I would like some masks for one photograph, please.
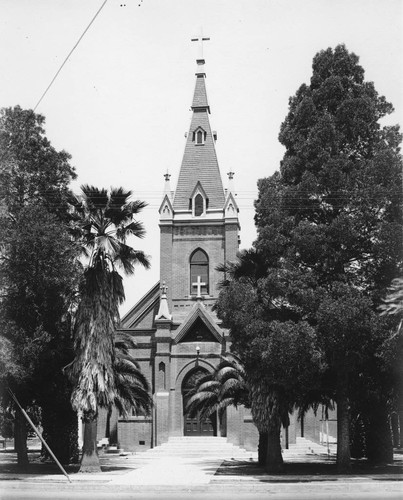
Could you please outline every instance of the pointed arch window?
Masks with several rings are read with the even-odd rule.
[[[196,145],[204,145],[206,140],[207,134],[201,127],[198,127],[193,133],[193,141],[194,141]]]
[[[198,295],[199,289],[201,295],[205,295],[209,293],[209,260],[207,254],[203,250],[199,248],[193,252],[190,258],[190,291],[191,295]]]
[[[195,196],[194,203],[194,215],[197,216],[201,216],[204,212],[204,201],[203,196],[199,193]]]

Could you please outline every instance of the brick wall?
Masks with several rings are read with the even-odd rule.
[[[191,294],[190,285],[190,255],[199,247],[207,253],[209,260],[209,296],[218,297],[218,281],[222,278],[220,273],[215,269],[217,265],[224,262],[224,240],[223,236],[207,238],[175,238],[173,242],[172,269],[172,282],[171,286],[173,298],[183,299]]]
[[[225,262],[229,261],[231,262],[236,260],[236,255],[239,247],[238,242],[238,224],[227,224],[225,227]]]
[[[135,452],[140,452],[148,450],[152,447],[152,420],[148,418],[137,417],[126,420],[119,420],[118,425],[119,446],[126,451]]]
[[[172,232],[173,230],[172,225],[161,225],[160,228],[160,279],[161,285],[164,280],[168,287],[167,292],[167,297],[170,310],[173,302],[171,302],[172,296]]]
[[[251,416],[250,410],[242,406],[235,408],[231,406],[227,408],[226,412],[227,414],[227,438],[229,442],[244,448],[249,451],[257,451],[259,439],[259,434]]]

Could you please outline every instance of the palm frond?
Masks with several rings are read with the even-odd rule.
[[[120,226],[117,230],[116,234],[119,239],[124,242],[129,235],[132,235],[141,239],[145,237],[145,232],[144,225],[139,221],[133,221],[128,224],[123,226]]]
[[[122,187],[116,188],[111,188],[110,192],[108,208],[121,210],[127,204],[129,199],[132,195],[132,191],[126,189]]]
[[[123,353],[128,354],[130,349],[135,349],[137,346],[137,344],[133,337],[129,334],[125,332],[119,331],[118,330],[115,334],[115,347],[119,353]]]
[[[99,188],[87,184],[81,185],[81,190],[83,194],[83,198],[88,209],[90,213],[100,210],[104,210],[107,208],[109,199],[108,195],[107,190],[103,188]]]
[[[126,204],[127,209],[130,213],[132,216],[137,214],[143,209],[149,205],[145,202],[139,200],[135,200]]]
[[[122,243],[120,246],[119,252],[115,255],[114,262],[121,267],[122,267],[127,275],[130,275],[134,273],[136,264],[141,264],[144,268],[149,269],[150,267],[150,262],[148,257],[142,251],[136,250],[129,246]]]

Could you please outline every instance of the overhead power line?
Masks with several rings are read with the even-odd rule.
[[[35,111],[49,90],[61,71],[68,60],[83,38],[88,30],[95,20],[107,2],[109,0],[104,0],[104,1],[94,16],[81,35],[78,40],[69,53],[63,62],[50,83],[42,95],[34,108],[34,112]]]

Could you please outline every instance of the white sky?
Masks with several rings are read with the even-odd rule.
[[[366,79],[375,82],[375,88],[393,104],[396,111],[386,123],[402,123],[403,109],[403,45],[402,0],[109,0],[67,63],[37,110],[46,117],[46,132],[53,145],[70,153],[78,175],[74,190],[81,184],[90,183],[100,187],[123,186],[133,190],[135,197],[147,201],[150,205],[140,216],[147,229],[146,239],[132,243],[152,257],[152,270],[138,270],[135,276],[125,281],[127,301],[120,312],[125,313],[159,278],[159,241],[158,212],[166,169],[172,174],[171,185],[175,187],[191,117],[190,108],[194,87],[197,44],[189,42],[203,25],[204,35],[211,38],[204,46],[212,128],[218,132],[217,153],[224,184],[229,170],[234,170],[240,210],[242,248],[249,247],[255,238],[253,202],[257,194],[256,181],[277,170],[284,150],[277,140],[280,126],[287,113],[289,98],[303,82],[310,82],[312,58],[320,50],[345,42],[348,50],[357,53],[366,72]],[[34,107],[63,61],[103,2],[98,0],[0,0],[0,106]]]

